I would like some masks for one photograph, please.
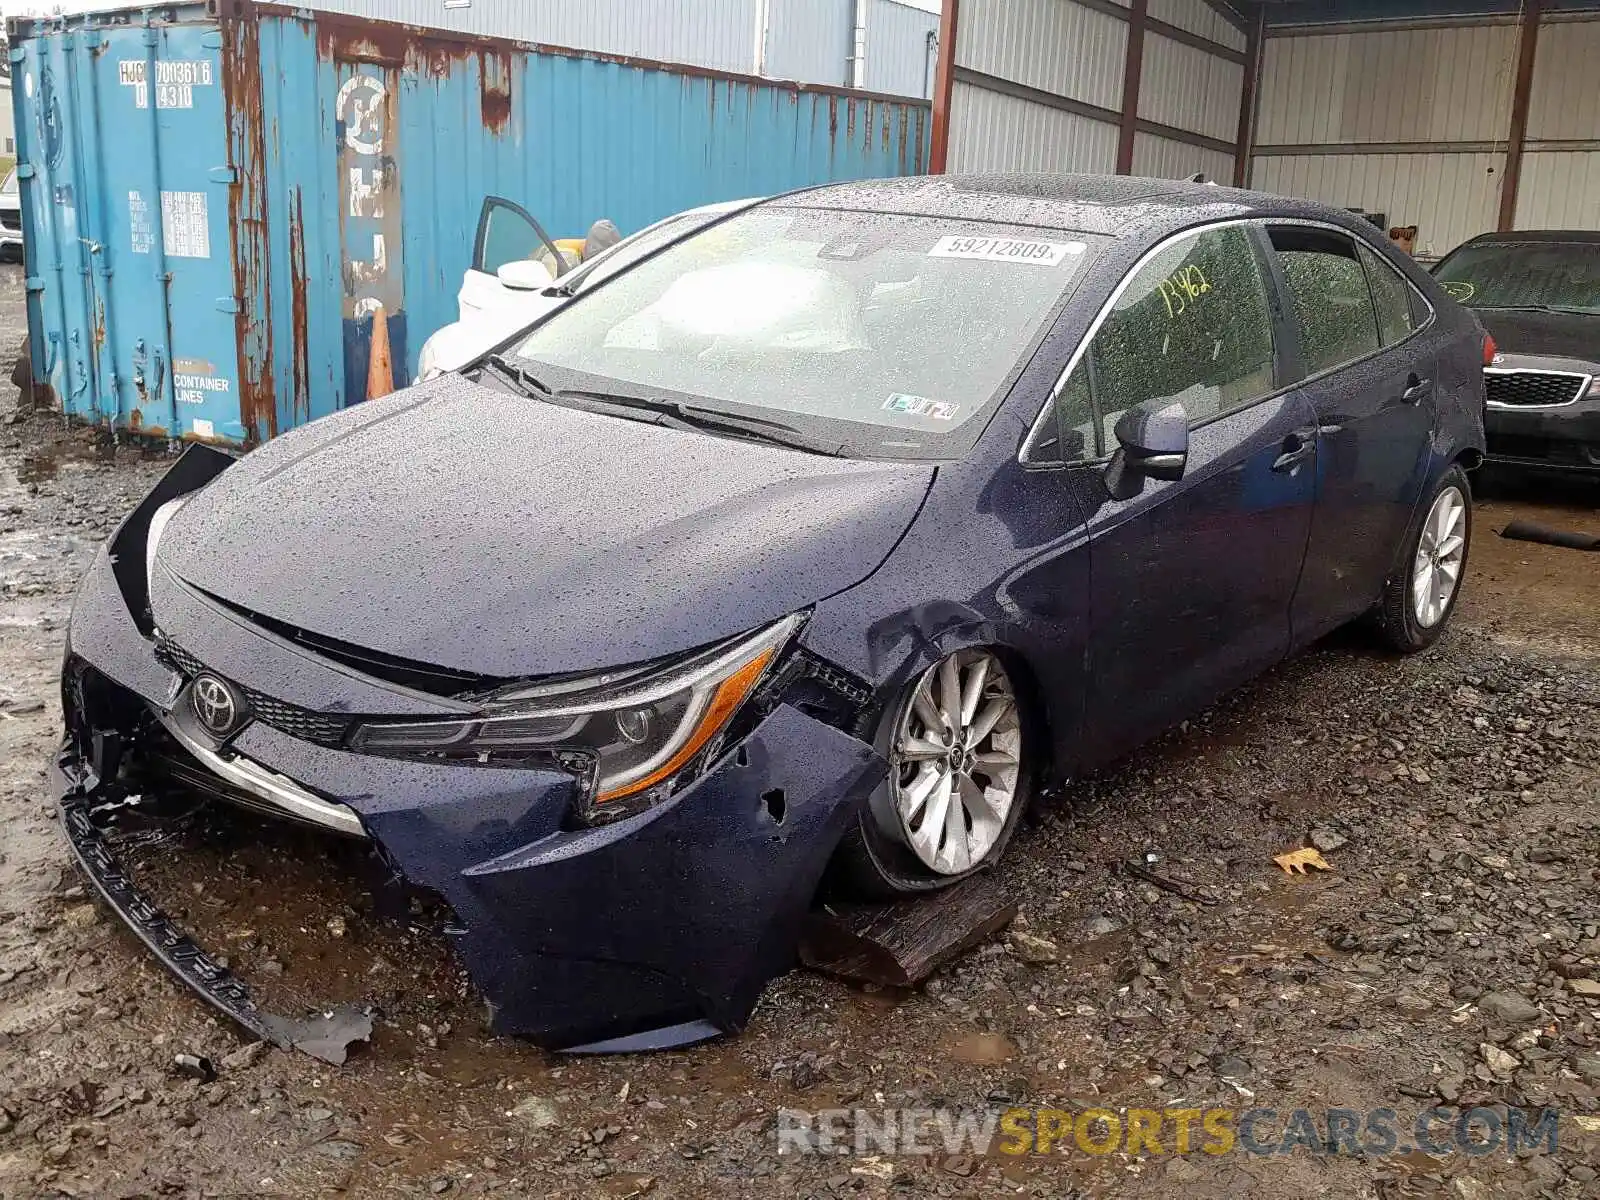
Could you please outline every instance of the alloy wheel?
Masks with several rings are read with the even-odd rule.
[[[1457,588],[1466,553],[1466,501],[1461,491],[1453,486],[1443,490],[1435,500],[1422,528],[1413,568],[1412,589],[1413,612],[1420,626],[1431,629],[1443,619]]]
[[[1017,798],[1023,746],[1020,713],[1013,683],[1000,660],[987,650],[964,650],[945,658],[921,676],[897,725],[891,760],[894,808],[906,844],[924,866],[941,875],[961,874],[982,862],[1000,839]]]

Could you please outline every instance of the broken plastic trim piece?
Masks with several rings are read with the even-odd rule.
[[[51,764],[61,796],[60,805],[63,828],[76,859],[101,896],[166,967],[201,998],[255,1036],[282,1049],[297,1049],[330,1064],[343,1065],[351,1043],[370,1040],[373,1027],[372,1010],[346,1004],[305,1019],[287,1018],[259,1010],[244,983],[214,960],[139,890],[113,856],[89,814],[90,798],[81,785],[73,782],[58,759]]]
[[[563,1049],[562,1053],[576,1055],[628,1054],[682,1048],[722,1036],[726,1031],[712,1022],[701,1019]]]

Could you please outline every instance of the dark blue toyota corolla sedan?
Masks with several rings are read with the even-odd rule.
[[[240,460],[195,447],[120,528],[85,579],[72,618],[64,681],[67,739],[56,765],[67,833],[104,895],[193,987],[252,1028],[283,1038],[231,975],[173,929],[108,855],[101,828],[127,806],[181,787],[367,842],[387,866],[452,907],[462,956],[504,1029],[558,1048],[678,1045],[744,1024],[765,982],[792,962],[798,925],[825,877],[878,898],[938,888],[998,862],[1034,791],[1117,756],[1336,627],[1363,617],[1398,651],[1425,649],[1450,619],[1470,547],[1470,469],[1484,453],[1483,332],[1429,277],[1345,212],[1203,185],[1090,177],[947,177],[824,187],[763,202],[670,245],[583,295],[471,369],[298,429]]]

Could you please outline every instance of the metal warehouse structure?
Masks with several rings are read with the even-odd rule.
[[[938,13],[898,0],[311,0],[304,7],[479,36],[500,37],[808,83],[848,86],[888,94],[929,98],[937,59]]]
[[[1420,0],[945,0],[931,158],[935,170],[1061,170],[1185,177],[1192,174],[1383,214],[1390,225],[1418,225],[1417,252],[1440,254],[1476,233],[1499,228],[1600,226],[1600,5],[1593,0],[1482,0],[1474,4]]]

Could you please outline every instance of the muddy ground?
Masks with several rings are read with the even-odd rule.
[[[1600,532],[1595,490],[1503,489],[1480,505],[1467,589],[1455,626],[1430,654],[1399,661],[1350,632],[1330,639],[1114,770],[1041,809],[1015,842],[1003,875],[1023,910],[1020,927],[909,993],[864,989],[798,970],[769,988],[747,1033],[685,1053],[570,1061],[486,1034],[480,1006],[437,938],[377,913],[353,863],[316,842],[246,823],[132,849],[140,876],[176,916],[275,1004],[352,997],[381,1009],[375,1040],[341,1068],[247,1043],[181,988],[84,892],[47,803],[43,763],[59,734],[55,678],[74,581],[115,521],[159,475],[163,460],[61,430],[53,418],[17,419],[0,402],[0,836],[0,1196],[516,1194],[588,1196],[1187,1195],[1207,1197],[1596,1196],[1600,1124],[1600,556],[1498,539],[1515,515]],[[1557,1153],[1227,1156],[778,1155],[778,1109],[1001,1108],[1014,1104],[1059,1107],[1395,1108],[1403,1126],[1430,1105],[1552,1105],[1564,1113]],[[1289,878],[1270,861],[1314,834],[1333,871]],[[0,349],[20,339],[20,273],[0,267]],[[220,1075],[208,1082],[174,1072],[177,1053],[209,1057]],[[1183,893],[1119,871],[1131,858]]]

